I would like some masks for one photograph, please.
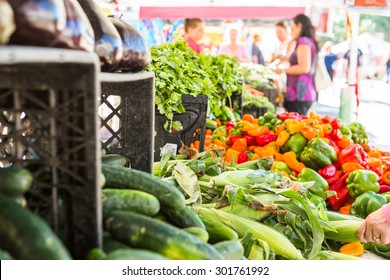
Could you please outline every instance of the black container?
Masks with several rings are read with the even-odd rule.
[[[113,74],[105,73],[101,73],[101,104],[99,108],[99,113],[101,120],[100,138],[102,147],[105,153],[111,153],[120,154],[126,156],[129,161],[132,168],[152,173],[153,167],[154,129],[154,111],[155,107],[154,100],[154,72],[144,72],[133,74],[117,73]]]
[[[238,92],[233,92],[229,101],[229,98],[226,98],[225,103],[228,106],[233,109],[242,116],[243,112],[242,101],[242,94]]]
[[[173,120],[182,122],[183,130],[174,133],[170,133],[164,129],[164,124],[166,121],[166,116],[159,114],[156,108],[155,119],[155,129],[156,133],[155,137],[154,158],[158,162],[161,158],[161,149],[167,144],[172,144],[177,145],[177,152],[183,143],[188,146],[196,140],[200,140],[200,151],[203,151],[205,134],[205,127],[207,110],[207,106],[208,99],[206,95],[199,95],[195,97],[188,95],[182,95],[182,103],[185,108],[186,112],[181,114],[174,114]]]
[[[97,78],[99,64],[96,55],[80,51],[60,50],[44,48],[22,47],[0,47],[0,167],[11,165],[24,166],[32,172],[34,180],[31,190],[26,194],[27,206],[34,212],[44,218],[62,240],[75,259],[85,259],[90,249],[101,246],[102,234],[100,189],[99,185],[100,165],[100,146],[97,140],[97,94],[100,90]]]
[[[278,104],[277,100],[278,100],[279,91],[277,89],[262,87],[257,87],[256,90],[258,90],[264,93],[264,97],[265,95],[274,106],[277,106]]]
[[[260,107],[251,106],[247,107],[243,107],[243,114],[250,114],[255,118],[257,118],[264,115],[269,110],[265,107]]]

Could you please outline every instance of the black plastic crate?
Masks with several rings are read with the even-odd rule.
[[[243,107],[243,114],[250,114],[255,118],[257,118],[264,115],[269,110],[265,107],[261,107],[250,106],[246,107]]]
[[[230,101],[228,97],[227,99],[226,97],[225,104],[231,108],[232,108],[238,113],[241,115],[243,114],[242,98],[242,94],[239,92],[233,92],[233,93],[230,98]]]
[[[144,72],[142,73],[130,74],[114,73],[116,74],[102,73],[100,78],[102,91],[99,112],[101,122],[100,137],[102,148],[105,153],[111,153],[120,154],[126,156],[129,161],[132,168],[152,173],[153,167],[154,131],[154,111],[155,107],[154,100],[154,72]]]
[[[97,140],[97,100],[96,95],[99,91],[97,79],[99,64],[96,56],[85,52],[40,48],[12,47],[0,47],[0,166],[19,165],[28,168],[33,174],[34,179],[32,188],[26,195],[27,205],[32,211],[43,217],[63,241],[72,254],[73,258],[84,259],[90,249],[101,246],[102,234],[99,178],[100,170],[100,146]]]
[[[203,151],[205,134],[205,128],[208,99],[206,95],[199,95],[195,97],[190,95],[182,95],[182,102],[186,112],[181,114],[174,114],[173,121],[181,121],[183,126],[183,130],[176,132],[170,133],[164,129],[164,124],[166,121],[166,116],[159,114],[156,108],[155,119],[155,129],[156,133],[155,137],[154,158],[157,161],[161,159],[161,149],[167,144],[171,144],[176,145],[178,151],[183,143],[188,146],[196,140],[200,140],[200,151]]]
[[[278,102],[279,91],[277,89],[262,87],[257,87],[256,90],[258,90],[264,93],[264,97],[265,95],[274,106],[275,106],[279,105],[278,104],[277,100]]]

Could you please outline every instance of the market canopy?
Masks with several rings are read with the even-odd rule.
[[[373,52],[379,54],[386,54],[390,53],[390,43],[379,38],[369,33],[365,33],[358,35],[356,40],[357,42],[357,47],[363,51],[364,52],[368,50],[369,46],[371,46]],[[343,42],[338,44],[332,47],[332,51],[336,53],[345,53],[349,50],[350,46],[350,41],[345,41]]]

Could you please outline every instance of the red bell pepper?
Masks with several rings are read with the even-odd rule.
[[[229,145],[232,146],[233,146],[234,142],[238,139],[240,139],[244,137],[242,136],[230,136],[229,139]]]
[[[387,192],[390,192],[390,186],[388,185],[380,185],[380,188],[378,192],[379,194]]]
[[[329,115],[325,115],[322,119],[323,123],[326,124],[326,123],[330,123],[334,131],[335,130],[336,130],[340,128],[342,124],[341,120],[339,118],[330,116]]]
[[[343,173],[342,171],[338,170],[337,170],[334,175],[334,176],[325,179],[328,183],[330,185],[337,181],[342,177]]]
[[[252,146],[257,144],[256,141],[256,137],[248,135],[245,135],[244,138],[246,139],[247,143],[248,146]]]
[[[327,198],[328,203],[331,208],[336,211],[343,205],[346,203],[349,198],[349,192],[347,187],[346,180],[351,172],[346,172],[340,179],[329,186],[329,190],[335,191],[336,195],[335,196],[331,196]]]
[[[343,163],[350,162],[356,162],[365,167],[367,164],[366,160],[369,156],[364,150],[361,145],[357,144],[351,144],[339,152],[338,157],[337,163],[341,166]]]
[[[335,166],[332,164],[318,170],[318,173],[323,177],[326,179],[327,178],[333,177],[336,173],[337,170]]]
[[[291,119],[289,118],[299,120],[300,115],[298,114],[300,113],[294,112],[282,112],[284,113],[280,113],[276,115],[278,119],[279,119],[283,121],[287,120],[285,119]]]
[[[258,146],[264,146],[270,143],[271,142],[276,141],[277,137],[277,135],[275,134],[268,133],[264,135],[262,135],[257,137],[256,140]]]
[[[343,137],[343,136],[340,130],[338,129],[332,129],[331,133],[328,134],[331,139],[336,142],[342,139]]]
[[[227,132],[229,133],[232,128],[233,130],[234,125],[235,127],[236,122],[234,121],[230,121],[225,123],[226,129]]]
[[[243,163],[248,161],[248,154],[244,153],[240,153],[238,157],[238,161],[237,162],[238,164]]]
[[[383,181],[383,174],[380,168],[379,168],[375,166],[368,166],[368,169],[376,173],[378,176],[379,177],[378,182],[381,184]]]

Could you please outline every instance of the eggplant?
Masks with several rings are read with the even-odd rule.
[[[7,1],[3,0],[0,0],[0,46],[1,44],[5,44],[8,42],[11,35],[14,31],[15,27],[14,22],[14,16],[13,11],[10,5]]]
[[[95,42],[94,51],[99,57],[101,65],[101,72],[109,72],[114,71],[120,62],[122,58],[123,54],[123,49],[122,40],[118,32],[113,24],[109,19],[103,12],[95,0],[77,0],[83,9],[89,20],[91,24],[94,31],[95,37]]]
[[[110,17],[111,22],[112,22],[120,35],[123,43],[123,56],[116,70],[123,72],[138,72],[144,70],[150,62],[150,51],[145,40],[139,32],[134,28],[121,19],[113,17]]]

